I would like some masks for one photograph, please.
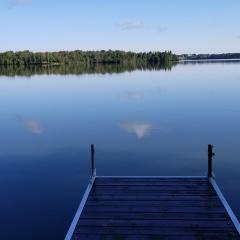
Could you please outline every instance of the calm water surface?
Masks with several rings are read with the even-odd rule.
[[[138,71],[108,74],[54,75],[15,76],[11,77],[0,76],[0,187],[1,191],[0,210],[0,239],[63,239],[75,213],[89,179],[90,171],[90,144],[94,143],[96,147],[97,173],[101,175],[204,175],[207,170],[207,143],[215,144],[214,172],[218,183],[236,214],[240,218],[240,96],[240,62],[219,63],[180,64],[167,71]]]

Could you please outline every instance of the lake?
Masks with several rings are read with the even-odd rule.
[[[76,70],[68,72],[49,69],[43,71],[21,70],[13,72],[7,69],[0,71],[0,164],[1,204],[0,213],[1,229],[0,233],[1,239],[63,239],[75,214],[90,177],[90,144],[95,143],[96,153],[97,174],[102,175],[203,175],[207,173],[207,144],[211,143],[215,146],[214,169],[216,180],[236,215],[240,219],[240,146],[240,61],[199,62],[181,63],[168,68],[135,69],[103,68],[92,69],[87,71]]]

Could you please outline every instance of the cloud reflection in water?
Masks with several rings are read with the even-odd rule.
[[[24,128],[33,134],[34,134],[38,135],[43,133],[44,130],[42,124],[38,121],[36,119],[32,119],[28,118],[19,117],[17,118],[20,123],[21,123]]]
[[[145,122],[139,123],[141,122],[124,122],[119,124],[119,127],[127,131],[127,132],[135,134],[138,139],[141,139],[148,135],[153,129],[153,125],[149,123]]]

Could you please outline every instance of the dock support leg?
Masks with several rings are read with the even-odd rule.
[[[214,146],[210,144],[208,146],[208,176],[210,179],[213,175],[212,164],[212,159],[215,154],[214,152],[213,154],[213,150]]]
[[[91,144],[91,165],[92,177],[95,177],[96,176],[96,172],[95,159],[95,151],[94,144]]]

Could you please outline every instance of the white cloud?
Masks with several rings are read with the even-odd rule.
[[[135,91],[128,91],[126,92],[121,95],[120,94],[120,99],[125,101],[134,100],[139,100],[143,98],[144,97],[144,93]]]
[[[153,129],[153,125],[149,123],[143,122],[142,123],[136,122],[126,122],[124,123],[120,123],[119,126],[121,128],[127,131],[127,132],[135,134],[138,139],[142,139],[143,138],[150,133]]]
[[[21,123],[24,128],[33,134],[34,134],[38,135],[43,133],[44,130],[40,122],[34,119],[33,119],[18,117],[19,122]]]
[[[143,22],[139,21],[127,21],[125,22],[117,23],[116,25],[119,29],[124,31],[129,30],[139,29],[144,27],[144,26]]]
[[[32,3],[32,0],[9,0],[9,7],[11,8],[22,5],[27,5]]]

